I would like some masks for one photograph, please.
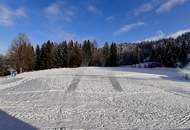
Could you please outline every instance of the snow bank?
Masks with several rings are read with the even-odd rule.
[[[146,63],[141,63],[132,65],[132,67],[137,68],[151,68],[162,67],[162,65],[160,63],[156,62],[144,62]]]
[[[187,80],[190,80],[190,64],[187,65],[187,66],[182,69],[179,69],[179,73]]]

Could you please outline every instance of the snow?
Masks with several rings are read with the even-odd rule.
[[[5,115],[0,117],[0,129],[7,129],[7,127],[11,125],[11,130],[30,129],[48,130],[55,129],[185,129],[190,128],[190,82],[186,80],[179,74],[177,69],[161,68],[132,68],[124,66],[125,67],[108,68],[90,67],[54,69],[26,73],[20,74],[13,78],[8,77],[0,78],[0,115]]]
[[[188,65],[183,68],[184,69],[179,69],[180,74],[187,80],[190,80],[190,64],[188,64]]]

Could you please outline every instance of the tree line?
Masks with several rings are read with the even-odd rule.
[[[96,41],[85,40],[82,44],[77,41],[63,41],[59,43],[54,42],[50,41],[45,42],[41,45],[33,46],[25,34],[21,33],[13,40],[11,47],[6,55],[0,55],[0,69],[1,67],[0,75],[7,75],[7,69],[12,67],[16,69],[18,73],[29,71],[56,68],[69,67],[92,66],[111,66],[130,65],[147,62],[154,62],[158,63],[162,66],[169,67],[175,67],[179,66],[181,67],[185,66],[188,62],[188,54],[190,51],[190,33],[184,34],[175,39],[171,38],[163,39],[155,41],[146,41],[138,43],[110,43],[106,42],[103,47],[98,47]]]

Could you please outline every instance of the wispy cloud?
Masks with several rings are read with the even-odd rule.
[[[15,14],[17,17],[27,17],[26,11],[27,10],[23,7],[16,9]]]
[[[90,4],[87,8],[89,11],[94,12],[98,9],[94,6],[92,4],[91,6]]]
[[[27,16],[25,8],[22,7],[14,10],[14,9],[9,8],[9,7],[4,5],[0,5],[0,25],[3,26],[8,26],[14,24],[14,19],[20,17],[25,17]]]
[[[85,40],[90,40],[92,41],[96,39],[96,37],[91,35],[85,36],[81,36],[76,33],[70,32],[68,32],[68,31],[63,28],[65,27],[57,26],[59,27],[51,28],[53,27],[46,28],[46,31],[44,32],[43,33],[41,31],[38,33],[42,33],[41,35],[42,35],[49,38],[50,39],[54,41],[59,42],[65,40],[69,41],[71,40],[78,41],[82,43]]]
[[[107,18],[106,16],[106,21],[111,21],[115,20],[115,16],[108,16]]]
[[[144,22],[136,22],[138,23],[128,24],[123,26],[116,31],[115,30],[114,35],[117,35],[128,32],[131,30],[144,25]]]
[[[79,36],[77,34],[70,32],[66,31],[63,27],[57,26],[59,27],[53,27],[55,28],[51,27],[47,28],[47,31],[45,32],[49,32],[44,34],[44,35],[50,39],[58,42],[60,41],[67,40],[74,40],[78,39]]]
[[[46,11],[47,15],[56,16],[58,16],[62,14],[61,7],[61,5],[64,3],[59,3],[61,2],[57,3],[53,3],[47,7],[45,9],[45,13]]]
[[[143,41],[154,41],[164,38],[174,38],[174,39],[178,37],[178,36],[182,36],[181,35],[186,33],[189,32],[190,32],[190,29],[181,29],[183,30],[179,30],[175,32],[168,34],[166,34],[162,31],[161,30],[157,31],[155,36],[152,36],[144,39]]]
[[[76,40],[78,37],[79,36],[73,33],[67,32],[63,30],[59,30],[61,31],[58,31],[57,35],[58,39],[71,40]],[[55,32],[54,33],[55,35]]]
[[[146,3],[142,5],[138,8],[136,9],[134,14],[137,15],[139,15],[153,10],[155,5],[155,3],[153,2],[148,2],[150,3]]]
[[[134,12],[134,16],[135,15],[137,16],[142,14],[145,13],[150,12],[155,10],[155,8],[157,8],[159,6],[160,2],[160,0],[150,0],[149,2],[145,3],[144,3],[137,8]]]
[[[91,4],[87,6],[87,10],[92,13],[101,15],[102,13],[102,11],[96,6],[92,4]]]
[[[72,21],[73,16],[74,18],[75,13],[74,8],[71,6],[67,5],[63,2],[56,2],[49,5],[49,6],[44,9],[45,13],[48,18],[53,18],[51,17],[58,19],[63,19],[63,20],[68,22]]]
[[[150,1],[141,5],[134,11],[134,15],[136,16],[149,12],[154,11],[152,12],[160,13],[167,12],[171,10],[175,7],[183,4],[188,1],[190,0],[163,0],[165,1],[157,0],[150,0]]]
[[[160,5],[160,6],[156,11],[157,13],[170,11],[170,10],[176,6],[181,5],[188,1],[189,0],[166,0],[166,2]]]

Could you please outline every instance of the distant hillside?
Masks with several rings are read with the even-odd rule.
[[[160,63],[164,66],[169,67],[183,66],[187,64],[189,62],[188,59],[188,53],[190,53],[190,33],[186,33],[182,35],[174,39],[175,38],[167,38],[155,41],[146,41],[134,44],[130,43],[122,43],[118,45],[118,51],[119,59],[119,64],[125,65],[126,64],[134,64],[146,62],[156,62]]]

